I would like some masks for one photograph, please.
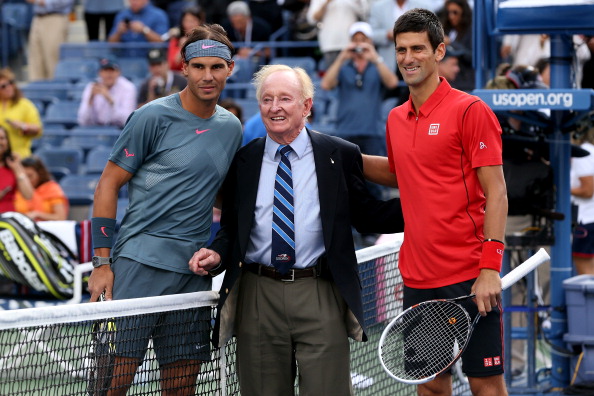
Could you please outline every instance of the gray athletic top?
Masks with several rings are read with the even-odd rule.
[[[240,146],[242,139],[242,129],[240,121],[228,111],[217,105],[214,116],[207,119],[200,118],[182,108],[179,94],[174,94],[151,102],[132,113],[114,147],[109,159],[120,167],[133,174],[128,187],[130,201],[113,250],[113,257],[123,256],[155,267],[182,273],[189,273],[188,262],[195,251],[204,246],[209,239],[214,201],[235,153]]]

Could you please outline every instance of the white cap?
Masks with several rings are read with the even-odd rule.
[[[355,22],[350,26],[349,31],[349,36],[352,37],[357,33],[360,32],[364,34],[367,38],[373,38],[373,31],[369,23],[365,22]]]

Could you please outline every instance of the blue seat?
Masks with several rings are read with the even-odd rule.
[[[45,146],[38,149],[35,154],[41,158],[48,168],[57,167],[63,167],[68,169],[71,174],[78,174],[83,160],[83,151],[79,148],[55,147],[49,147]]]
[[[307,56],[302,56],[300,57],[276,57],[271,60],[270,64],[285,64],[292,67],[300,67],[304,69],[310,77],[314,78],[317,74],[317,63],[315,59],[311,57]]]
[[[115,142],[121,133],[121,128],[114,126],[93,126],[95,125],[83,126],[78,125],[69,130],[69,136],[77,139],[78,140],[88,137],[92,140],[96,140],[98,144],[96,145],[102,145],[112,147]],[[85,141],[84,146],[90,146]]]
[[[59,81],[68,81],[74,83],[81,81],[90,81],[97,77],[97,74],[99,67],[98,61],[94,59],[84,58],[71,58],[67,59],[60,59],[56,65],[54,76],[54,80]]]
[[[142,79],[146,78],[149,73],[149,66],[147,58],[143,57],[137,57],[123,58],[119,57],[117,61],[120,67],[122,75],[132,81],[138,79]]]
[[[259,106],[258,101],[254,98],[235,98],[234,101],[242,108],[243,112],[243,117],[245,121],[255,114],[259,112]]]
[[[77,114],[80,101],[74,101],[62,100],[60,101],[52,102],[47,106],[45,115],[42,120],[44,124],[59,124],[64,125],[68,128],[72,128],[78,124]]]
[[[67,136],[62,142],[61,147],[67,147],[82,148],[84,157],[85,158],[92,149],[103,146],[107,147],[111,147],[108,142],[100,136],[92,135],[87,136],[77,135],[72,136]]]
[[[86,157],[85,164],[85,174],[95,174],[100,175],[103,171],[108,161],[109,156],[111,152],[111,148],[104,146],[99,146],[94,148],[89,151]]]
[[[68,137],[69,131],[62,125],[57,124],[55,125],[44,125],[43,130],[42,136],[38,139],[35,140],[38,141],[38,147],[46,146],[57,147],[61,146],[62,142],[67,135]]]
[[[67,81],[60,81],[47,80],[43,81],[33,81],[21,87],[21,91],[25,97],[31,100],[39,100],[43,102],[46,108],[48,104],[55,101],[64,100],[68,99],[68,93],[72,88],[72,84]]]
[[[69,200],[71,205],[88,205],[92,204],[96,186],[99,180],[99,175],[67,175],[61,179],[59,183]]]
[[[79,58],[92,58],[97,59],[109,56],[112,54],[112,43],[101,41],[90,41],[92,42],[78,43],[64,43],[60,45],[60,59]]]

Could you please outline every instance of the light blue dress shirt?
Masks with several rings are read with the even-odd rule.
[[[317,260],[325,251],[320,214],[319,193],[312,145],[305,127],[290,145],[293,150],[289,155],[293,177],[295,220],[296,263],[293,268],[303,268],[315,265]],[[254,221],[246,254],[246,262],[271,265],[272,215],[275,178],[280,157],[277,151],[279,144],[274,141],[267,135],[259,182],[254,217]]]

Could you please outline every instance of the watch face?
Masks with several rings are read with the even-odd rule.
[[[111,264],[112,261],[110,257],[99,257],[96,256],[92,257],[92,266],[96,268],[100,266],[105,265]]]

